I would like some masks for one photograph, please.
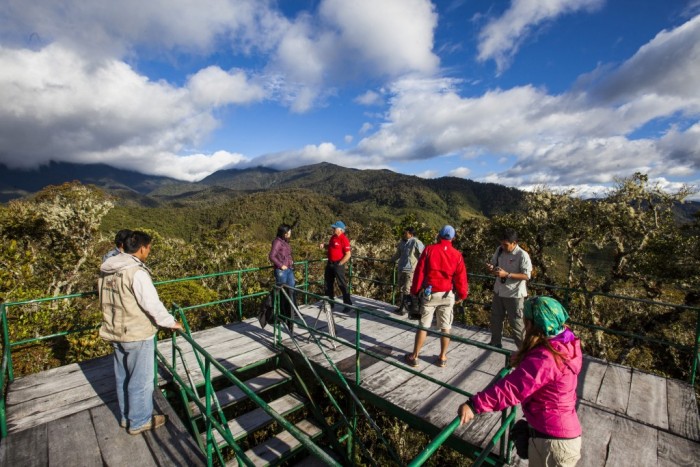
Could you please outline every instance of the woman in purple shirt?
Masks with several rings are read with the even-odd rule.
[[[276,236],[272,243],[271,250],[269,254],[269,258],[274,267],[274,273],[276,284],[282,286],[295,287],[295,280],[294,276],[292,251],[289,242],[292,232],[291,226],[286,224],[281,224],[278,228]],[[292,308],[288,300],[281,294],[281,305],[280,309],[283,315],[292,318]],[[294,301],[294,291],[288,290],[289,297]],[[292,323],[290,321],[290,331]]]

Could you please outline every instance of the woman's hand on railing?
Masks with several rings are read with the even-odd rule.
[[[475,415],[471,408],[467,403],[464,403],[459,406],[458,411],[458,415],[460,418],[460,426],[471,421],[475,416]]]

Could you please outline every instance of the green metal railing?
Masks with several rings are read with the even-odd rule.
[[[692,360],[690,364],[690,383],[695,386],[700,357],[700,307],[695,307],[617,295],[613,295],[534,283],[530,283],[529,288],[557,296],[569,309],[573,318],[578,314],[573,307],[574,297],[578,295],[590,301],[600,297],[641,304],[685,310],[695,313],[695,340],[692,346],[597,325],[572,319],[572,324],[594,331],[598,331],[646,342],[670,347],[692,353]],[[2,379],[0,383],[0,436],[4,438],[7,434],[5,406],[6,385],[14,380],[12,353],[15,348],[50,340],[76,333],[94,331],[98,326],[88,326],[13,340],[8,317],[10,309],[31,305],[37,306],[49,302],[96,297],[96,291],[61,296],[5,303],[0,304],[0,320],[2,328]],[[395,301],[397,272],[395,266],[384,260],[356,256],[352,258],[348,271],[350,288],[357,288],[356,283],[368,284],[372,287],[388,288],[389,292],[384,294],[392,303]],[[266,270],[271,270],[270,266],[194,276],[158,282],[157,286],[184,281],[203,280],[224,276],[232,276],[236,278],[236,296],[212,302],[207,305],[214,306],[233,302],[237,303],[237,315],[240,320],[243,316],[243,300],[258,298],[267,294],[267,290],[253,292],[244,294],[244,276]],[[303,281],[296,290],[303,291],[305,303],[311,298],[318,300],[324,298],[309,292],[310,286],[320,284],[321,280],[311,281],[310,265],[323,264],[325,260],[295,262],[298,270],[303,268]],[[359,357],[361,353],[379,359],[385,357],[367,349],[360,349],[359,334],[354,343],[356,350],[356,384],[361,384]],[[494,280],[491,276],[469,274],[470,282]],[[381,274],[373,274],[365,263],[381,265]],[[464,342],[494,351],[498,351],[479,342]],[[446,384],[446,387],[466,396],[470,394]],[[333,336],[323,335],[324,338],[345,344]],[[485,303],[469,299],[467,304],[480,305]],[[360,313],[372,313],[368,310],[362,310],[357,312],[359,329]],[[183,312],[200,306],[182,307]],[[440,384],[437,380],[425,376],[427,380]],[[403,367],[407,371],[419,374],[409,367]],[[441,336],[440,332],[427,330],[433,334]],[[391,281],[384,281],[386,276],[391,276]],[[388,321],[399,321],[387,316]],[[454,340],[460,340],[455,336],[449,336]],[[495,436],[492,442],[498,442]],[[388,363],[397,366],[393,361]],[[357,311],[358,307],[350,307]]]
[[[362,385],[360,358],[364,354],[413,374],[425,380],[467,397],[471,397],[473,394],[458,387],[424,374],[406,365],[384,355],[371,351],[363,346],[361,338],[362,315],[370,315],[381,320],[426,331],[430,334],[449,337],[454,341],[481,348],[504,355],[504,366],[497,375],[495,379],[500,379],[509,372],[510,351],[488,345],[478,341],[437,331],[407,322],[401,319],[392,317],[353,305],[343,304],[341,305],[356,311],[354,338],[352,342],[308,326],[302,320],[290,318],[280,315],[276,315],[276,323],[293,321],[295,326],[305,329],[313,336],[318,335],[325,339],[335,342],[355,350],[355,383],[358,387]],[[514,419],[514,414],[509,417],[505,410],[503,414],[501,427],[490,441],[489,446],[478,465],[485,462],[495,464],[505,461],[510,455],[510,447],[503,435]],[[431,442],[427,449],[412,461],[410,465],[421,465],[452,433],[457,426],[453,422]],[[327,297],[318,295],[299,289],[290,289],[315,301],[324,301],[330,305],[335,303]],[[344,377],[324,351],[324,356],[336,375],[345,387],[350,390]],[[489,457],[489,452],[500,440],[500,452],[499,459],[495,460]]]
[[[188,333],[178,331],[172,335],[172,357],[170,361],[160,351],[156,350],[156,357],[168,370],[186,396],[186,400],[193,402],[197,405],[205,422],[206,432],[206,439],[203,450],[207,457],[208,465],[213,465],[213,455],[215,450],[221,464],[226,464],[219,448],[213,437],[213,430],[218,431],[227,444],[233,449],[238,463],[253,466],[252,461],[247,457],[232,435],[215,394],[211,374],[212,367],[219,371],[223,377],[238,388],[252,401],[261,408],[285,430],[294,436],[308,451],[328,465],[337,466],[341,465],[320,447],[305,433],[299,429],[274,410],[261,398],[232,372],[228,370],[195,341]],[[185,361],[182,357],[182,349],[177,343],[178,338],[183,339],[191,346],[195,354],[204,378],[203,384],[205,389],[204,404],[200,399],[195,383],[188,377],[188,381],[183,380],[178,373],[177,367],[178,355],[181,363],[186,366]],[[186,323],[186,317],[182,308],[177,307],[175,310]],[[214,302],[200,306],[212,306]],[[190,371],[185,367],[185,371],[188,376]]]
[[[533,282],[527,284],[530,292],[537,291],[542,294],[554,296],[566,307],[571,317],[568,323],[574,326],[611,335],[632,339],[636,341],[673,348],[688,353],[691,357],[689,364],[689,375],[688,380],[692,386],[696,384],[698,371],[700,367],[700,307],[626,296],[617,294],[610,294]],[[662,339],[636,333],[590,323],[575,318],[582,315],[579,305],[574,304],[577,296],[582,303],[594,303],[596,297],[628,303],[642,304],[651,307],[658,307],[692,312],[695,316],[695,337],[692,345],[688,345],[666,339]],[[362,280],[388,288],[392,304],[398,287],[396,283],[397,271],[394,265],[392,269],[384,274],[393,278],[393,282],[384,282],[372,276],[354,275],[350,280]],[[468,278],[471,285],[478,283],[490,284],[494,280],[493,276],[469,273]],[[475,300],[470,296],[464,303],[464,305],[489,306],[492,301],[481,301]],[[373,258],[359,257],[358,260],[372,262]],[[386,260],[373,260],[382,263],[387,263]]]

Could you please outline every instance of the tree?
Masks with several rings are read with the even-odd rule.
[[[99,228],[102,218],[114,204],[105,193],[93,186],[85,186],[76,181],[58,186],[48,186],[31,199],[11,201],[5,211],[0,229],[3,242],[14,244],[14,251],[23,251],[23,255],[11,257],[6,256],[9,270],[18,271],[28,267],[33,277],[32,283],[43,290],[45,295],[54,296],[71,293],[77,284],[88,285],[81,281],[81,269],[87,265],[94,266],[97,260],[95,249],[99,235]],[[7,293],[12,287],[3,290]],[[30,257],[32,262],[26,261]]]

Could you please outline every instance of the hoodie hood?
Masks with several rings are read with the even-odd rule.
[[[100,267],[100,271],[104,274],[113,274],[119,271],[132,267],[146,266],[137,258],[130,254],[124,253],[120,253],[105,260]]]

